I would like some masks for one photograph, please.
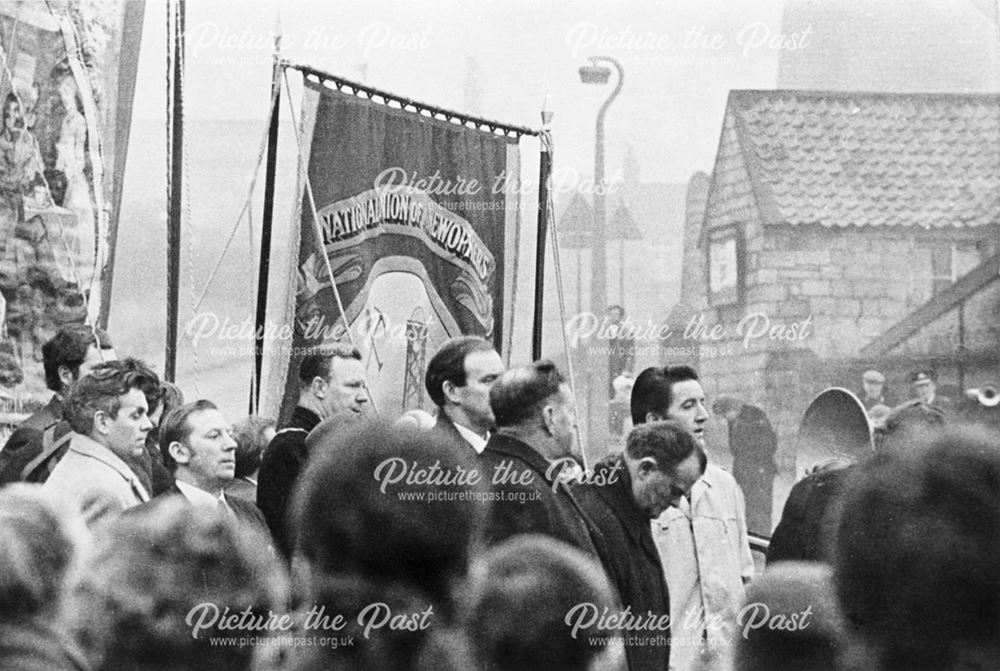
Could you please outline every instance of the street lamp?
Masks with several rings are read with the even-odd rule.
[[[624,78],[623,68],[615,59],[603,56],[589,57],[590,65],[582,66],[579,70],[581,81],[585,84],[607,84],[611,73],[610,68],[599,65],[603,63],[613,65],[618,74],[617,85],[599,109],[596,122],[594,174],[594,231],[592,240],[591,289],[591,312],[600,319],[605,315],[607,303],[606,234],[604,146],[604,119],[608,108],[621,91]],[[607,418],[608,399],[604,398],[607,394],[609,373],[607,358],[599,364],[590,366],[598,377],[590,384],[589,399],[590,443],[603,453],[607,447],[609,430]],[[594,365],[602,358],[594,347],[595,355],[591,358]]]
[[[624,244],[626,240],[641,240],[642,235],[631,214],[629,208],[622,202],[617,208],[611,220],[611,229],[612,239],[616,238],[619,243],[619,304],[624,306],[626,302],[624,293],[625,275],[624,267],[625,261]]]

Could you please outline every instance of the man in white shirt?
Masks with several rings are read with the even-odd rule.
[[[452,339],[446,342],[429,362],[425,378],[425,385],[431,399],[438,407],[437,421],[432,430],[443,440],[459,446],[470,445],[478,455],[483,453],[495,421],[489,398],[490,389],[493,383],[505,370],[501,357],[487,340],[477,337],[467,336]]]
[[[720,671],[730,669],[737,616],[745,597],[744,585],[753,577],[754,567],[747,532],[743,494],[732,475],[715,464],[708,463],[704,474],[677,505],[667,508],[653,524],[653,533],[665,572],[671,607],[671,671]],[[631,411],[634,424],[665,419],[677,420],[686,428],[704,453],[705,427],[708,417],[705,394],[694,370],[686,366],[669,366],[662,368],[647,368],[636,380],[631,397]]]
[[[175,479],[174,486],[163,495],[182,495],[190,504],[198,507],[217,510],[220,514],[230,515],[240,524],[264,533],[266,527],[262,513],[255,505],[237,498],[225,496],[224,487],[234,479],[236,442],[231,435],[232,427],[220,410],[211,401],[199,400],[179,407],[169,412],[162,422],[160,432],[160,444],[166,467],[172,471]]]

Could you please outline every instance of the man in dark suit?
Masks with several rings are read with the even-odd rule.
[[[471,446],[478,455],[482,453],[489,439],[495,421],[489,397],[491,386],[505,368],[500,356],[489,342],[482,338],[467,336],[452,339],[446,342],[429,362],[425,377],[425,385],[431,399],[438,407],[437,423],[431,430],[435,436],[446,443],[462,447]]]
[[[299,401],[289,422],[282,427],[264,451],[258,478],[257,493],[257,504],[262,512],[278,549],[286,559],[290,559],[294,543],[289,531],[288,514],[290,501],[295,485],[309,458],[306,437],[322,420],[341,412],[349,412],[360,415],[368,399],[365,371],[359,350],[351,347],[336,346],[315,349],[303,358],[299,370]]]
[[[45,447],[55,448],[59,439],[69,434],[70,428],[63,420],[63,401],[69,386],[101,362],[115,360],[117,356],[106,333],[99,329],[83,324],[73,324],[64,327],[42,347],[46,386],[55,393],[49,403],[22,422],[9,438],[0,453],[0,485],[23,480],[43,483],[61,455],[45,460],[28,475],[23,470],[41,455]],[[48,439],[45,438],[46,431],[51,429]],[[68,447],[68,441],[62,443]]]
[[[231,435],[232,428],[221,411],[210,401],[198,400],[170,411],[161,424],[160,432],[161,450],[167,467],[174,474],[174,485],[162,495],[181,495],[193,506],[216,510],[223,515],[230,515],[242,526],[266,535],[266,528],[263,516],[255,505],[235,497],[225,497],[224,487],[234,479],[236,442]]]
[[[732,396],[720,395],[713,404],[713,412],[726,419],[728,427],[728,444],[733,457],[732,474],[744,493],[748,530],[767,535],[772,531],[773,483],[777,470],[775,459],[777,448],[777,436],[765,412],[760,408],[743,402]]]
[[[954,403],[950,398],[937,393],[937,373],[932,368],[913,372],[910,377],[910,381],[913,387],[916,398],[926,404],[935,406],[943,411],[947,415],[953,414],[955,409]]]
[[[567,487],[568,475],[577,471],[576,427],[577,422],[572,391],[552,362],[543,360],[524,367],[510,370],[499,377],[490,391],[490,400],[498,427],[481,455],[482,477],[493,485],[492,506],[485,533],[486,543],[493,545],[521,533],[539,533],[564,541],[593,556],[598,557],[600,539],[595,540],[596,532]]]
[[[809,561],[830,563],[836,532],[836,510],[852,475],[858,471],[847,460],[834,460],[817,468],[793,486],[786,500],[780,520],[771,537],[767,557],[767,566],[783,561]]]
[[[625,650],[629,668],[634,671],[650,669],[668,670],[671,637],[669,600],[664,571],[652,534],[651,521],[689,492],[702,473],[706,464],[692,437],[682,425],[673,421],[658,421],[637,426],[628,436],[624,453],[612,456],[597,465],[590,481],[574,488],[574,493],[584,511],[597,527],[606,545],[607,555],[605,563],[610,577],[620,596],[623,608],[629,608],[634,616],[644,619],[651,613],[656,625],[626,637]],[[679,623],[673,623],[673,635],[682,637],[697,634],[682,632]]]

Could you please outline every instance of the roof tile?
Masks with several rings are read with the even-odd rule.
[[[741,118],[738,137],[750,159],[749,168],[756,173],[756,181],[774,203],[778,223],[818,223],[828,226],[864,225],[877,226],[975,226],[997,223],[1000,212],[1000,95],[974,95],[839,93],[795,91],[740,91],[730,101],[731,110]]]

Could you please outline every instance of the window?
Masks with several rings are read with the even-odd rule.
[[[951,243],[942,243],[934,246],[931,251],[932,295],[937,295],[941,292],[948,289],[955,281],[955,262],[956,246]]]
[[[738,229],[734,225],[710,232],[708,250],[709,300],[713,307],[738,303],[742,300],[743,269],[742,238]]]

